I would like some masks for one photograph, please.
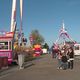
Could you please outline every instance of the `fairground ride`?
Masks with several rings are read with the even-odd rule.
[[[61,29],[60,29],[58,38],[55,42],[55,45],[62,44],[60,45],[65,45],[67,41],[68,42],[73,43],[74,45],[75,42],[70,36],[67,31],[65,27],[64,22],[62,22],[62,24]]]

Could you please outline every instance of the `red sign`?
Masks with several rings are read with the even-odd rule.
[[[14,32],[7,32],[4,34],[0,34],[0,40],[6,39],[10,39],[13,38],[14,34]]]
[[[6,35],[6,37],[13,37],[14,33],[15,32],[7,32]]]

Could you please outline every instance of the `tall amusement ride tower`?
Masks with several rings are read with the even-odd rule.
[[[16,18],[16,12],[17,12],[16,8],[17,4],[17,0],[13,0],[12,3],[12,9],[11,22],[11,27],[10,25],[11,30],[9,31],[14,32],[15,36],[17,35],[16,39],[18,39],[16,40],[20,42],[18,43],[23,43],[21,42],[23,38],[22,31],[22,21],[23,9],[23,0],[20,0],[20,27],[18,33],[16,35],[16,26],[17,28],[16,23],[17,23]]]
[[[12,5],[12,9],[11,22],[11,31],[10,29],[11,32],[15,31],[16,25],[16,6],[17,0],[13,0]],[[22,32],[22,14],[23,10],[22,12],[23,6],[23,0],[20,0],[20,32]]]

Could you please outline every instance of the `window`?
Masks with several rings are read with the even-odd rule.
[[[0,42],[0,50],[3,50],[8,49],[8,42]]]

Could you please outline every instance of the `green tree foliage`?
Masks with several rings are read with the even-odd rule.
[[[31,34],[29,35],[32,36],[33,40],[33,44],[40,44],[44,43],[44,39],[42,35],[40,34],[38,30],[32,30]]]
[[[49,47],[47,43],[46,42],[43,46],[43,48],[49,49]]]

